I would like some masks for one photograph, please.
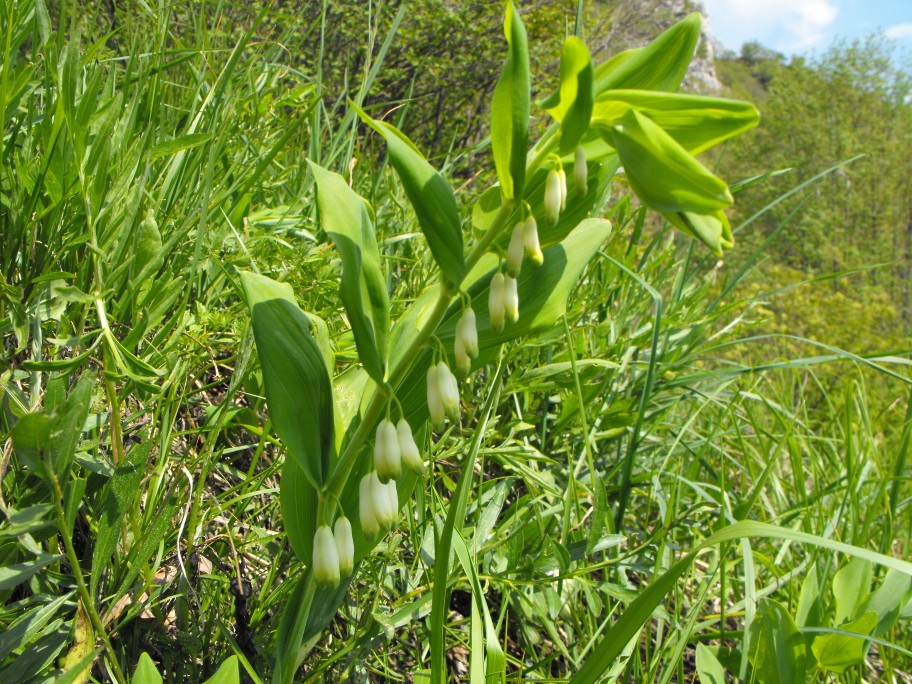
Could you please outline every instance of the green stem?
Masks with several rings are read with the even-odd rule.
[[[363,443],[367,440],[386,407],[391,391],[398,387],[422,349],[437,329],[455,295],[443,281],[434,306],[424,325],[418,332],[396,366],[389,372],[386,386],[378,386],[362,417],[361,422],[341,455],[326,484],[324,491],[331,494],[326,503],[328,517],[332,517],[336,504],[355,464]],[[513,204],[505,201],[497,213],[488,230],[474,246],[466,259],[465,270],[469,272],[500,234],[513,212]]]
[[[68,530],[62,503],[62,493],[57,477],[51,474],[53,496],[58,526],[63,542],[67,558],[75,578],[78,594],[85,610],[96,633],[103,643],[109,665],[114,674],[116,682],[127,682],[121,669],[114,650],[84,580],[80,564]]]

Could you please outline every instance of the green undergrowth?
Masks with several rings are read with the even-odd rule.
[[[323,93],[319,68],[305,69],[287,53],[296,36],[324,29],[280,8],[256,12],[217,2],[138,8],[112,30],[95,4],[0,0],[4,12],[0,107],[3,123],[0,171],[0,366],[3,520],[0,531],[0,681],[155,681],[153,669],[172,682],[270,680],[280,620],[301,569],[282,526],[277,489],[285,451],[272,429],[239,271],[253,271],[290,284],[301,306],[326,321],[337,374],[356,360],[354,340],[338,296],[339,258],[315,220],[315,192],[306,159],[340,172],[373,206],[394,319],[431,283],[435,267],[408,203],[345,97],[363,105],[405,10],[387,33],[370,33],[371,56],[340,95]],[[787,315],[767,325],[775,299],[668,225],[653,231],[617,185],[600,212],[614,227],[570,295],[568,311],[551,329],[504,346],[463,393],[463,424],[420,446],[432,465],[394,531],[365,560],[335,619],[311,642],[298,678],[311,681],[422,681],[431,659],[434,544],[465,475],[470,477],[464,520],[456,528],[450,599],[442,626],[448,672],[460,681],[481,681],[479,590],[506,658],[506,682],[582,681],[607,651],[602,636],[635,605],[646,625],[619,644],[600,681],[713,681],[723,669],[733,678],[773,681],[767,654],[794,631],[807,646],[794,659],[813,681],[894,681],[910,671],[908,582],[878,562],[850,564],[851,546],[900,560],[911,556],[909,360],[874,331],[865,310],[842,310],[846,339],[866,339],[856,354],[841,339],[792,338]],[[845,636],[847,649],[826,641],[827,631],[850,626],[873,611],[884,626],[875,643]],[[741,521],[774,524],[712,545],[674,575],[676,564],[721,530]],[[654,608],[632,603],[665,576],[670,588]],[[885,583],[903,597],[879,611],[873,597]],[[840,674],[825,649],[860,653]],[[469,449],[478,449],[472,472],[462,471]],[[409,131],[410,118],[391,112],[392,122]]]

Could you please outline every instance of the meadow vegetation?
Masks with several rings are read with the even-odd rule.
[[[556,148],[576,111],[541,101],[565,83],[564,53],[582,97],[589,52],[565,37],[603,30],[633,43],[649,27],[647,3],[615,3],[608,15],[549,1],[505,5],[498,3],[271,3],[261,10],[222,1],[120,4],[1,0],[0,149],[0,437],[0,682],[470,681],[474,682],[901,681],[912,672],[912,533],[909,255],[912,224],[910,85],[880,41],[838,46],[817,60],[787,60],[758,48],[718,62],[730,98],[754,101],[763,118],[752,132],[752,106],[737,102],[700,131],[720,144],[699,158],[731,185],[732,248],[721,220],[702,233],[680,215],[714,216],[702,182],[682,209],[655,188],[677,188],[661,174],[644,186],[635,157],[619,160],[630,127],[687,126],[707,103],[694,100],[682,117],[595,111],[607,133],[594,134],[587,116],[569,150]],[[426,471],[397,474],[399,518],[371,540],[359,515],[359,482],[371,466],[377,422],[408,416]],[[453,348],[468,296],[478,314],[479,352],[460,381],[457,414],[442,430],[429,425],[425,373],[431,363],[458,364]],[[497,331],[488,290],[509,251],[511,226],[537,215],[544,263],[521,265],[518,318]],[[662,34],[672,47],[626,55],[645,66],[618,86],[633,103],[644,88],[675,104],[680,62],[655,56],[692,53],[700,22],[691,16]],[[354,525],[354,574],[316,586],[311,539],[339,508]],[[545,187],[558,158],[571,178],[567,206],[550,227]],[[527,148],[521,145],[520,24],[526,27],[531,98]],[[588,146],[588,190],[577,196],[572,161],[576,144]],[[491,102],[497,96],[514,129],[491,132]],[[597,78],[614,51],[592,50]],[[456,221],[434,212],[451,200]]]

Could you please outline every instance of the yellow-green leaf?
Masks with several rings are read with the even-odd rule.
[[[530,106],[530,78],[528,44],[525,28],[518,12],[512,2],[508,1],[506,5],[504,30],[508,45],[508,53],[493,95],[491,117],[491,142],[496,170],[502,193],[508,202],[522,198],[524,190],[526,159],[528,144],[528,125]]]
[[[561,56],[560,69],[560,88],[542,104],[556,121],[561,122],[560,154],[565,155],[573,151],[582,138],[588,128],[593,111],[594,89],[594,72],[589,51],[585,43],[577,37],[569,37],[564,43]]]

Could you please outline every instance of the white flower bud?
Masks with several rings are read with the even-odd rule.
[[[375,471],[370,474],[370,494],[378,522],[382,529],[389,530],[395,525],[398,517],[398,502],[395,481],[391,479],[387,484],[382,484]]]
[[[561,168],[558,169],[558,173],[560,181],[561,197],[560,210],[564,211],[566,207],[566,202],[568,193],[567,188],[566,174],[562,166]]]
[[[576,188],[577,194],[581,197],[585,195],[588,189],[588,170],[584,146],[580,145],[576,147],[574,162],[574,181]]]
[[[402,460],[409,469],[419,474],[423,474],[425,467],[420,452],[416,443],[409,422],[402,417],[398,422],[396,427]]]
[[[343,515],[338,518],[334,525],[334,539],[339,561],[339,571],[342,577],[347,577],[351,575],[354,567],[354,544],[351,522]]]
[[[464,340],[465,349],[468,356],[473,359],[478,357],[479,351],[478,337],[475,312],[470,305],[464,311],[460,320],[461,330],[461,334]]]
[[[429,368],[427,374],[427,399],[431,423],[434,429],[439,432],[443,429],[445,412],[440,393],[437,375],[437,367],[432,363]]]
[[[462,321],[457,322],[456,336],[454,342],[454,353],[457,371],[461,376],[465,376],[469,373],[471,366],[471,359],[467,353],[464,339],[460,332]]]
[[[374,497],[372,487],[372,472],[362,478],[360,482],[359,493],[359,515],[363,536],[369,541],[374,541],[380,533],[380,527],[377,514],[374,503]]]
[[[321,525],[316,529],[313,545],[313,574],[318,585],[333,587],[337,586],[340,580],[340,571],[339,558],[333,533],[328,525]]]
[[[384,418],[377,427],[374,450],[374,465],[380,481],[384,483],[401,476],[401,463],[400,452],[396,429],[390,420]]]
[[[523,237],[525,252],[536,265],[541,265],[543,262],[543,255],[540,247],[537,223],[534,216],[530,215],[524,225],[524,230]]]
[[[521,221],[514,226],[508,248],[506,261],[508,274],[514,277],[519,275],[521,268],[523,256],[524,222]]]
[[[556,169],[551,169],[548,173],[546,180],[544,195],[544,207],[546,219],[551,226],[557,225],[561,209],[562,199],[562,188],[560,175]]]
[[[492,278],[489,291],[489,313],[491,328],[498,333],[502,331],[504,326],[504,317],[505,313],[504,304],[504,275],[498,270]]]
[[[513,278],[508,276],[505,280],[504,293],[504,307],[507,320],[511,322],[517,322],[519,315],[519,303],[517,281]]]
[[[458,383],[455,377],[447,365],[445,361],[441,360],[437,366],[437,377],[440,394],[446,415],[452,423],[458,423],[460,418],[459,395]]]

